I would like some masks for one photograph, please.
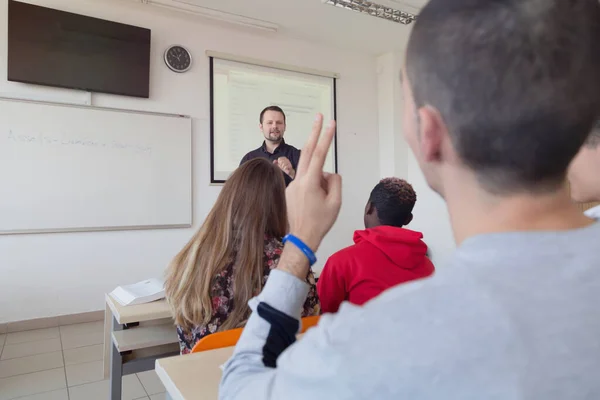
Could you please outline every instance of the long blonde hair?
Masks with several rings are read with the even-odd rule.
[[[264,159],[255,159],[245,163],[236,170],[226,182],[214,206],[199,230],[173,260],[168,267],[165,283],[166,298],[173,312],[177,324],[188,330],[197,325],[208,324],[213,315],[212,288],[217,275],[233,264],[233,306],[228,317],[220,327],[220,330],[235,328],[244,322],[248,312],[247,302],[262,289],[264,270],[264,244],[265,234],[281,239],[287,231],[287,214],[285,198],[285,185],[283,174],[279,168]]]

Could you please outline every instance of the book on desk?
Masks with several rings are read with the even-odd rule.
[[[151,302],[165,298],[164,284],[163,280],[152,278],[133,284],[116,287],[110,294],[110,296],[123,306],[142,304]]]

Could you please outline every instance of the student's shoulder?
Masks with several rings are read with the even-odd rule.
[[[432,341],[444,338],[456,337],[458,341],[462,335],[470,336],[469,328],[461,323],[468,320],[477,325],[485,325],[487,329],[504,331],[508,323],[505,313],[499,305],[481,289],[475,280],[464,274],[453,271],[443,271],[436,275],[399,285],[384,292],[358,309],[349,310],[348,316],[353,315],[352,319],[363,321],[364,325],[377,324],[380,330],[395,332],[396,338],[407,343],[416,340],[427,346],[429,342],[424,340],[426,335]],[[349,329],[362,329],[350,321],[342,322],[340,324]],[[343,316],[345,307],[350,307],[343,304],[338,313]],[[369,335],[366,329],[364,335]],[[411,329],[405,330],[408,325]]]
[[[360,254],[361,251],[360,244],[354,244],[349,246],[338,251],[329,257],[328,262],[335,263],[341,263],[353,260],[356,256]]]
[[[371,380],[372,391],[381,393],[382,388],[389,388],[395,395],[388,398],[396,398],[400,391],[408,395],[413,389],[427,394],[418,398],[434,398],[435,384],[431,389],[427,384],[437,379],[444,379],[443,386],[452,384],[453,377],[468,379],[468,369],[473,367],[473,360],[488,357],[497,360],[510,358],[509,350],[515,348],[508,318],[502,310],[474,291],[467,289],[471,285],[445,278],[444,283],[431,279],[400,285],[385,292],[362,306],[357,306],[344,302],[336,314],[326,314],[322,316],[318,326],[322,328],[322,336],[334,341],[332,348],[344,350],[328,358],[335,360],[339,370],[336,374],[353,378],[346,384],[352,385],[356,377],[368,375]],[[373,374],[373,367],[382,366],[377,374]],[[456,369],[456,365],[466,365],[467,370]],[[446,370],[448,374],[439,374],[439,370]]]

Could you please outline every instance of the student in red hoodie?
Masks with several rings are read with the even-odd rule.
[[[348,301],[354,304],[361,305],[380,294],[387,289],[402,283],[430,276],[434,271],[434,266],[427,256],[427,246],[422,240],[422,233],[402,228],[413,220],[412,211],[416,201],[416,194],[411,185],[402,179],[388,178],[381,181],[372,191],[365,210],[364,222],[366,230],[356,231],[354,235],[355,244],[332,255],[328,260],[318,280],[317,287],[323,313],[337,311],[343,301]]]

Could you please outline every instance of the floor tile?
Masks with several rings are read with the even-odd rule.
[[[65,365],[71,365],[103,360],[103,347],[102,343],[97,345],[89,346],[72,349],[64,350],[64,357]]]
[[[166,390],[159,378],[154,370],[150,370],[137,374],[144,388],[149,395],[164,393]]]
[[[0,348],[2,348],[4,344],[6,336],[5,334],[0,334]]]
[[[106,400],[110,394],[110,387],[108,379],[106,380],[69,388],[69,394],[70,400]],[[133,400],[143,398],[147,395],[135,374],[133,375],[128,375],[123,378],[122,400]]]
[[[60,389],[60,390],[32,395],[30,396],[20,397],[13,400],[69,400],[68,393],[67,389]]]
[[[100,381],[104,379],[103,361],[93,361],[93,362],[71,365],[66,366],[66,370],[67,382],[69,387]]]
[[[58,327],[58,317],[49,317],[47,318],[41,318],[30,320],[11,322],[7,324],[7,333],[42,329],[52,327]]]
[[[8,324],[6,323],[0,323],[0,334],[8,333],[7,332],[7,328]]]
[[[167,400],[166,393],[160,393],[162,394],[158,394],[150,396],[150,400]]]
[[[60,329],[61,335],[87,334],[99,331],[103,333],[104,327],[104,321],[96,321],[94,322],[90,322],[78,324],[69,325],[61,326]]]
[[[71,349],[101,344],[104,342],[104,325],[103,321],[65,326],[60,326],[60,332],[63,349]]]
[[[38,341],[48,339],[59,338],[60,336],[58,327],[52,327],[50,328],[32,330],[20,332],[10,333],[7,335],[5,344],[8,345],[13,344],[17,344],[29,342]]]
[[[128,375],[123,378],[123,388],[122,392],[123,400],[131,400],[140,398],[145,396],[146,394],[144,389],[138,378],[135,374]]]
[[[69,389],[69,396],[70,400],[105,400],[110,398],[110,389],[108,380],[103,380],[105,381],[96,382],[79,386],[71,387]]]
[[[37,355],[0,361],[0,378],[4,378],[8,377],[53,369],[63,367],[63,355],[61,351],[57,351],[57,352],[38,354]]]
[[[91,322],[102,321],[104,320],[104,309],[99,311],[95,311],[82,313],[78,314],[59,316],[59,325],[63,326],[66,325],[78,324]]]
[[[48,392],[60,389],[65,388],[66,384],[64,368],[50,370],[0,379],[0,400],[7,400],[19,397]]]
[[[4,360],[40,354],[53,352],[61,350],[61,342],[59,338],[49,339],[38,341],[9,345],[5,345],[0,360]]]

